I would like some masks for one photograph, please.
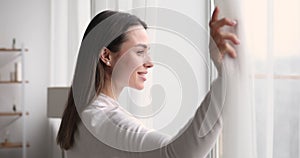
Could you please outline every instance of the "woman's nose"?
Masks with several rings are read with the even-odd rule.
[[[148,60],[145,64],[144,62],[144,67],[147,68],[152,68],[154,66],[151,60],[149,62]]]
[[[146,68],[151,68],[155,65],[153,65],[151,57],[148,55],[147,56],[145,59],[143,66]]]

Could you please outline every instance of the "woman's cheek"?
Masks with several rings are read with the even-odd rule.
[[[126,53],[128,54],[125,54],[119,59],[114,68],[112,75],[113,80],[114,80],[122,84],[122,86],[127,86],[131,84],[131,83],[128,82],[132,82],[131,79],[132,77],[136,77],[136,70],[142,63],[140,59],[139,59],[132,55],[134,54]]]

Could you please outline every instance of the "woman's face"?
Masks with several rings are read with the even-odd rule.
[[[145,29],[141,26],[134,26],[130,27],[126,35],[127,39],[121,46],[120,51],[113,57],[114,61],[112,64],[113,67],[112,78],[115,83],[117,83],[118,88],[122,88],[126,86],[136,89],[140,90],[144,88],[144,83],[147,79],[148,68],[154,67],[150,57],[148,53],[149,47],[148,35]]]

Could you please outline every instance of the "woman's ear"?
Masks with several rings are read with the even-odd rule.
[[[102,61],[103,62],[108,66],[110,67],[111,65],[111,53],[112,53],[108,48],[104,47],[102,50],[101,48],[100,57],[99,57]]]

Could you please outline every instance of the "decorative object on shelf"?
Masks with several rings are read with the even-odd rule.
[[[10,74],[8,74],[8,79],[4,79],[2,78],[7,78],[6,75],[2,75],[3,73],[1,74],[0,79],[0,84],[21,83],[20,84],[23,82],[22,79],[22,61],[16,61],[15,63],[14,61],[14,66],[12,71],[10,71],[6,72]],[[23,56],[25,51],[28,51],[28,49],[23,49],[17,48],[13,49],[9,48],[0,48],[0,53],[7,54],[18,52],[22,54],[17,56]],[[25,83],[28,83],[28,81],[25,81]],[[3,62],[2,59],[0,62]],[[3,77],[4,76],[6,77]]]
[[[15,81],[22,81],[22,76],[21,69],[22,71],[21,64],[20,62],[16,62],[15,65],[14,73],[14,77]]]
[[[18,81],[18,64],[16,62],[14,65],[14,77],[15,81]]]
[[[9,130],[5,130],[4,142],[6,143],[9,142],[9,138],[10,132]]]
[[[16,41],[15,38],[13,38],[12,45],[12,49],[16,49],[15,48]]]
[[[18,79],[17,77],[18,81],[22,81],[23,80],[22,75],[22,65],[19,61],[17,67],[18,72],[17,70]]]
[[[16,106],[17,105],[13,104],[13,108],[12,108],[14,113],[15,112],[18,110],[16,110]]]

